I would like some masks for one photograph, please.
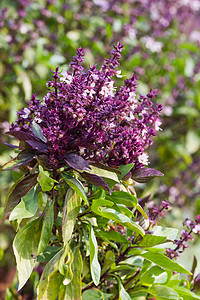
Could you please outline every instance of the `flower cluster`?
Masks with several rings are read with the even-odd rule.
[[[170,203],[177,203],[181,208],[188,200],[190,203],[196,201],[200,194],[200,180],[199,182],[200,171],[199,167],[200,163],[200,157],[195,157],[197,158],[193,158],[193,160],[191,164],[186,166],[188,167],[180,173],[179,176],[176,176],[173,181],[170,187],[168,187],[165,185],[161,185],[159,188],[159,192],[162,193],[164,192]]]
[[[151,210],[150,208],[150,213],[149,218],[152,225],[156,224],[157,223],[157,219],[161,217],[163,217],[165,211],[167,211],[170,207],[171,205],[165,200],[163,200],[160,206],[161,207],[153,206]]]
[[[173,249],[169,248],[166,249],[167,256],[170,258],[177,258],[181,252],[182,253],[187,247],[188,249],[188,245],[184,243],[188,242],[186,241],[191,241],[194,239],[192,235],[192,233],[196,234],[200,234],[200,215],[197,215],[195,219],[195,222],[192,221],[188,218],[187,217],[183,223],[184,227],[185,225],[189,230],[190,231],[184,230],[182,230],[181,233],[180,238],[174,240],[174,244],[177,246]]]
[[[31,132],[31,125],[33,121],[41,127],[48,146],[48,159],[50,163],[56,167],[61,166],[65,160],[66,153],[72,152],[80,155],[87,160],[100,162],[112,166],[130,163],[135,163],[135,168],[148,164],[148,155],[144,152],[152,143],[151,137],[156,135],[156,131],[160,129],[161,122],[159,116],[162,106],[158,104],[154,105],[151,100],[155,97],[157,90],[152,90],[145,96],[136,96],[137,81],[138,77],[134,75],[124,81],[124,85],[117,90],[112,76],[121,77],[120,71],[115,69],[119,64],[120,54],[124,47],[119,42],[111,52],[111,59],[105,59],[101,69],[97,69],[96,65],[90,66],[87,72],[84,71],[82,64],[84,60],[84,52],[82,48],[79,48],[70,65],[72,72],[68,71],[59,72],[58,67],[53,74],[53,80],[47,83],[49,90],[43,101],[39,101],[33,96],[27,108],[23,108],[18,114],[18,119],[15,124],[11,125],[10,130]]]

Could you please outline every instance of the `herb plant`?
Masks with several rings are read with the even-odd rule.
[[[123,300],[136,299],[200,299],[194,290],[198,285],[196,280],[193,285],[193,274],[174,260],[180,252],[184,242],[190,239],[192,232],[198,235],[200,219],[197,215],[195,222],[187,222],[191,232],[184,231],[178,241],[178,230],[171,228],[164,228],[156,224],[156,220],[164,211],[169,209],[169,205],[165,199],[160,207],[149,210],[144,199],[137,199],[134,182],[143,183],[164,174],[148,167],[148,159],[147,148],[153,144],[152,138],[160,128],[161,122],[159,116],[162,106],[152,102],[157,92],[153,89],[145,96],[137,94],[137,76],[133,75],[116,89],[114,79],[124,76],[117,68],[123,47],[119,42],[111,52],[111,59],[106,59],[100,69],[95,65],[86,70],[82,67],[84,56],[84,50],[80,47],[69,65],[71,70],[61,71],[57,68],[53,73],[52,80],[47,83],[48,92],[41,101],[33,95],[27,106],[19,112],[17,121],[11,125],[7,133],[20,141],[16,151],[18,155],[3,166],[3,170],[18,170],[13,172],[14,183],[9,191],[4,211],[3,220],[8,219],[17,232],[13,244],[14,255],[16,259],[19,283],[17,290],[21,291],[35,269],[41,275],[34,292],[37,299],[119,299]],[[187,274],[187,278],[180,274]]]

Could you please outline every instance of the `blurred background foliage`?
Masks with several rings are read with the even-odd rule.
[[[51,70],[59,65],[60,71],[68,69],[68,63],[76,51],[77,47],[85,48],[85,65],[103,62],[103,56],[107,57],[112,45],[118,41],[124,44],[125,48],[121,61],[122,74],[127,78],[134,72],[139,76],[139,92],[143,94],[151,89],[158,89],[159,93],[156,100],[164,105],[162,114],[163,130],[155,140],[154,145],[149,154],[151,163],[150,167],[155,168],[164,173],[165,177],[154,181],[147,185],[138,185],[138,194],[140,198],[151,194],[151,200],[158,203],[166,197],[173,206],[171,213],[167,220],[169,226],[179,226],[186,216],[192,217],[200,212],[200,154],[200,49],[200,0],[162,0],[158,1],[150,0],[73,0],[69,1],[61,0],[1,0],[0,7],[0,142],[10,142],[8,138],[2,134],[8,130],[9,123],[14,122],[16,118],[16,112],[22,108],[31,97],[31,93],[36,93],[41,100],[47,91],[46,83],[51,77]],[[0,186],[1,206],[3,207],[12,176],[9,172],[0,173]],[[6,146],[1,144],[0,149],[0,165],[4,164],[15,153]],[[10,246],[4,233],[0,233],[0,258],[3,258],[3,251]]]

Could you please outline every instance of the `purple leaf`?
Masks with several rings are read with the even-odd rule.
[[[2,143],[2,144],[12,148],[16,148],[17,150],[18,146],[7,143]]]
[[[108,191],[111,195],[111,191],[107,183],[100,177],[94,174],[89,173],[85,172],[79,174],[88,182],[96,186],[101,188],[106,191]]]
[[[3,223],[8,213],[12,211],[17,204],[19,203],[20,199],[24,196],[34,187],[37,182],[37,178],[38,174],[33,174],[26,176],[19,179],[11,188],[8,194],[3,216]]]
[[[156,177],[160,177],[165,175],[164,174],[154,169],[150,168],[139,168],[141,169],[137,169],[132,172],[132,179],[137,182],[142,183],[148,182],[149,181]]]
[[[66,163],[71,167],[74,169],[80,170],[83,171],[83,170],[90,171],[91,169],[89,165],[82,157],[77,155],[73,153],[70,153],[69,155],[68,153],[65,159]]]
[[[41,141],[35,140],[26,140],[26,143],[32,147],[32,148],[37,150],[41,152],[47,153],[47,148],[48,148],[46,144]]]
[[[38,141],[38,138],[37,138],[29,133],[28,132],[20,131],[13,131],[15,130],[6,132],[6,134],[10,135],[15,137],[21,141],[27,142],[25,141],[29,140]]]
[[[39,152],[35,150],[29,150],[28,149],[21,151],[18,155],[18,156],[6,163],[2,166],[2,170],[11,170],[19,167],[24,165],[29,162],[33,160],[33,159]]]

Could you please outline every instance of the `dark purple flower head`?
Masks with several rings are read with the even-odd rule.
[[[52,80],[47,82],[48,92],[44,97],[42,101],[37,100],[34,94],[27,108],[23,108],[21,112],[18,112],[18,119],[14,125],[10,125],[12,130],[19,130],[31,132],[31,125],[33,121],[40,126],[47,141],[48,149],[48,161],[55,167],[59,167],[64,164],[67,153],[71,152],[79,154],[86,160],[100,162],[112,166],[116,166],[131,163],[135,163],[135,168],[143,166],[148,163],[148,156],[145,151],[153,143],[152,138],[160,128],[161,123],[159,116],[161,105],[154,105],[151,100],[158,92],[152,90],[145,96],[140,95],[138,98],[136,94],[137,84],[137,76],[133,75],[124,81],[124,85],[117,89],[113,77],[122,77],[120,70],[116,70],[123,46],[119,42],[111,53],[111,58],[105,60],[101,68],[97,69],[96,64],[85,71],[82,65],[84,58],[84,52],[82,48],[79,48],[70,65],[72,72],[68,71],[59,72],[58,67],[53,73]]]

